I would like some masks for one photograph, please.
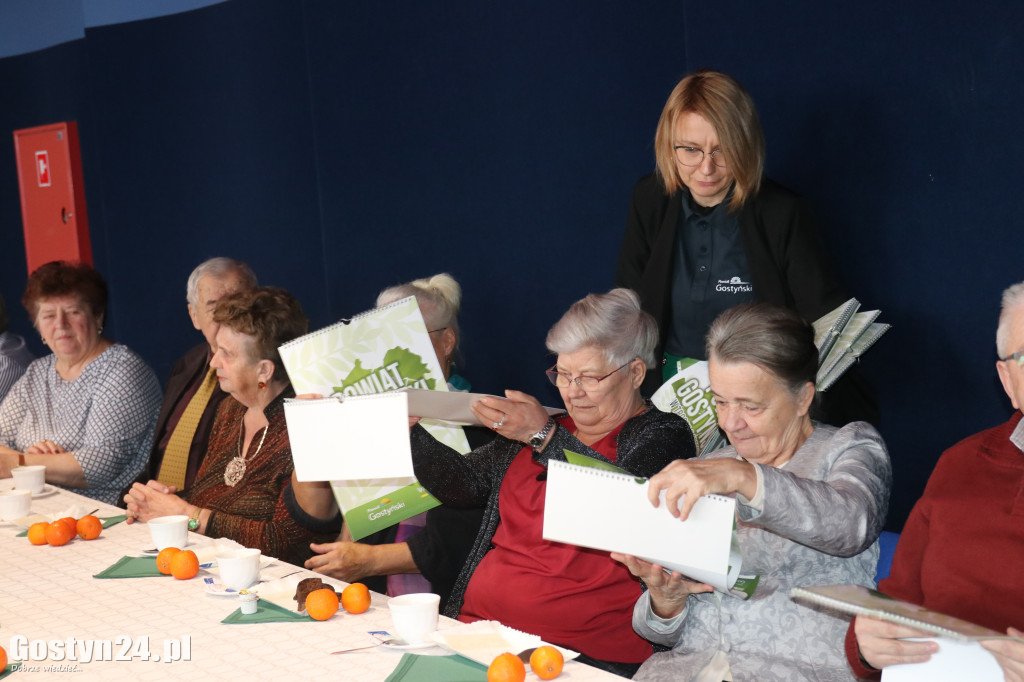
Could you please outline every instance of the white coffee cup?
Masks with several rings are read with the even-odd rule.
[[[216,560],[220,576],[220,582],[226,587],[237,590],[249,588],[259,580],[259,575],[261,551],[257,549],[244,548],[217,555]]]
[[[187,544],[188,530],[187,526],[189,517],[184,515],[174,515],[149,519],[148,524],[152,538],[158,550],[162,550],[168,547],[175,547],[183,550]]]
[[[19,489],[0,492],[0,520],[6,521],[10,521],[24,517],[28,515],[31,507],[31,492],[26,489],[24,490]]]
[[[28,465],[17,467],[11,470],[11,474],[14,480],[14,488],[20,490],[27,490],[35,494],[42,493],[45,482],[45,465]]]
[[[430,635],[437,629],[440,596],[436,594],[428,593],[411,593],[391,598],[388,603],[392,618],[395,634],[409,644],[420,644],[430,641]]]

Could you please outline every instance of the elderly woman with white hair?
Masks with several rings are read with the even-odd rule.
[[[457,576],[471,549],[480,526],[483,508],[455,508],[440,506],[355,542],[342,526],[342,519],[329,484],[325,482],[299,482],[294,473],[285,497],[286,507],[299,524],[311,530],[336,533],[343,529],[341,540],[335,542],[310,545],[315,555],[305,562],[305,568],[349,582],[362,581],[372,589],[394,596],[412,592],[433,592],[440,595],[442,605],[446,604]],[[376,303],[379,307],[414,295],[430,336],[434,351],[450,390],[469,390],[468,382],[453,372],[460,334],[458,316],[461,305],[461,286],[447,272],[387,288],[379,294]],[[471,448],[481,446],[493,439],[493,432],[481,427],[463,427]]]
[[[636,294],[624,288],[600,295],[593,294],[575,303],[547,335],[547,347],[558,359],[547,375],[560,391],[567,413],[552,419],[536,399],[519,391],[506,390],[506,398],[485,398],[472,407],[482,423],[492,425],[498,437],[464,457],[440,443],[417,425],[411,431],[414,468],[419,481],[446,505],[461,507],[485,505],[484,519],[472,551],[457,580],[445,612],[463,621],[494,620],[582,653],[584,662],[629,676],[652,654],[652,646],[634,633],[630,625],[633,604],[641,592],[641,585],[607,553],[544,540],[542,534],[547,462],[564,459],[566,449],[617,466],[637,476],[651,476],[673,460],[695,455],[694,437],[685,420],[652,407],[639,393],[647,370],[655,366],[654,349],[659,334],[652,316],[641,310]]]

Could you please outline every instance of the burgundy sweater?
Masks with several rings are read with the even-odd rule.
[[[1003,632],[1010,626],[1024,628],[1024,454],[1008,439],[1023,415],[1018,411],[1008,422],[969,437],[946,451],[937,463],[923,495],[913,509],[900,537],[889,577],[881,581],[878,589],[885,594]],[[873,674],[860,663],[852,623],[846,637],[847,657],[856,675],[867,678]]]

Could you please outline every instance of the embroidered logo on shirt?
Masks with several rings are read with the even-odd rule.
[[[728,280],[719,280],[716,286],[716,291],[724,293],[749,293],[753,291],[752,283],[744,282],[739,276],[735,276]]]

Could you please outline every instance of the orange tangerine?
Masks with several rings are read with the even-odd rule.
[[[48,525],[45,532],[46,541],[53,546],[61,546],[66,544],[75,537],[76,531],[71,529],[68,524],[58,520]]]
[[[103,529],[102,523],[98,518],[93,515],[86,515],[79,519],[76,525],[77,533],[83,540],[92,540],[98,538]]]
[[[199,563],[196,554],[190,550],[182,550],[172,556],[170,561],[171,573],[175,579],[182,580],[190,579],[196,576],[199,570]]]
[[[536,648],[530,657],[530,666],[534,673],[542,680],[551,680],[558,676],[562,671],[564,663],[564,657],[558,649],[548,645]]]
[[[316,620],[321,621],[331,618],[337,611],[339,607],[339,600],[335,591],[332,588],[328,587],[312,591],[307,595],[305,603],[306,610],[309,615]]]
[[[354,614],[359,614],[368,610],[371,603],[371,597],[368,589],[363,583],[353,583],[344,588],[341,595],[341,606],[348,612]]]
[[[7,653],[5,649],[0,645],[0,675],[2,675],[7,665],[8,659]]]
[[[39,522],[31,525],[27,532],[27,537],[31,544],[36,545],[47,545],[46,530],[49,524],[45,522]]]
[[[157,556],[156,563],[157,568],[162,574],[169,575],[171,574],[171,559],[182,550],[176,547],[167,547],[159,552]]]
[[[514,654],[507,652],[501,654],[494,659],[488,668],[487,673],[487,682],[524,682],[526,674],[525,666],[522,660]]]

